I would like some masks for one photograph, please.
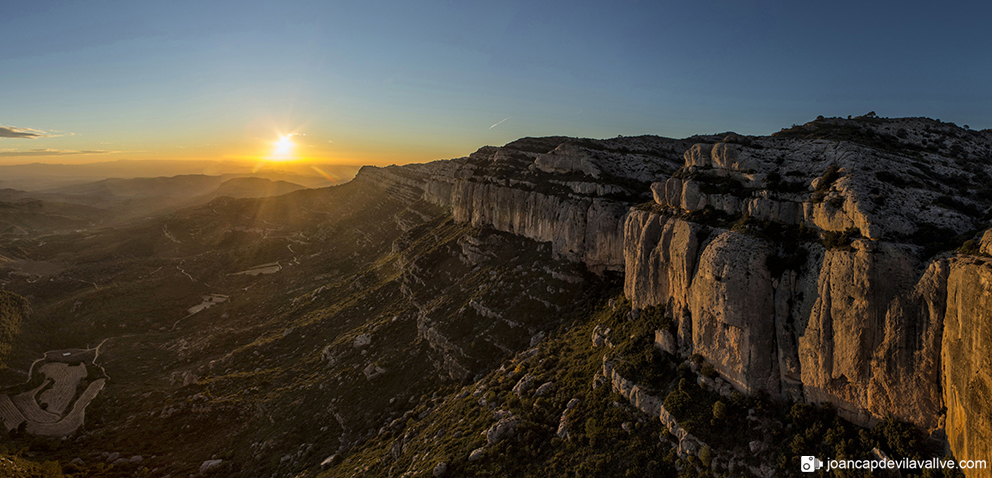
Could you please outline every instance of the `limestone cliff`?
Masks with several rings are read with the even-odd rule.
[[[636,308],[663,305],[674,326],[674,348],[668,331],[659,334],[668,350],[704,356],[725,380],[744,393],[764,392],[801,401],[833,403],[844,417],[865,425],[889,414],[939,433],[945,427],[953,451],[962,458],[988,456],[989,394],[987,330],[989,269],[978,256],[992,252],[992,232],[979,239],[992,211],[992,135],[924,118],[886,119],[868,116],[851,119],[822,119],[766,137],[727,135],[674,140],[646,137],[598,141],[563,138],[526,138],[501,147],[486,147],[465,158],[404,167],[363,168],[355,180],[371,182],[409,200],[423,199],[451,210],[456,222],[491,228],[549,244],[555,257],[581,263],[594,272],[624,271],[624,292]],[[953,254],[968,238],[980,245],[962,251],[975,256]]]
[[[550,138],[526,138],[501,147],[485,147],[465,158],[399,167],[362,167],[355,181],[373,182],[410,201],[421,198],[439,206],[450,207],[456,221],[492,228],[550,244],[556,256],[585,264],[590,269],[597,272],[623,270],[623,220],[629,206],[648,197],[650,181],[659,176],[671,174],[679,165],[681,152],[692,142],[653,137],[622,138],[600,141],[554,137]]]
[[[966,193],[983,189],[992,179],[989,163],[991,136],[918,119],[821,120],[771,138],[734,139],[735,143],[697,144],[685,151],[683,167],[672,177],[651,184],[653,201],[629,213],[624,227],[625,292],[637,308],[665,304],[677,327],[678,351],[703,355],[730,384],[745,392],[761,391],[816,403],[831,402],[844,417],[865,425],[890,414],[932,431],[946,427],[952,450],[960,458],[979,458],[989,455],[989,380],[982,328],[990,309],[987,272],[983,259],[954,259],[950,253],[987,223],[990,197]],[[988,232],[970,254],[987,254],[992,237]],[[847,140],[853,130],[877,139]]]
[[[707,357],[726,380],[743,390],[765,390],[775,393],[779,392],[778,377],[772,373],[776,365],[774,351],[775,338],[772,278],[765,264],[772,251],[767,242],[737,232],[729,231],[720,234],[700,254],[698,271],[691,284],[689,312],[691,316],[693,350]]]
[[[951,448],[958,459],[987,460],[992,450],[992,384],[992,303],[992,262],[985,258],[966,257],[952,263],[947,281],[947,303],[940,359],[942,366],[943,401],[947,409],[946,420],[946,429]]]

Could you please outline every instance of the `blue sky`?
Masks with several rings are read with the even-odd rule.
[[[984,2],[778,2],[750,1],[608,2],[249,2],[10,2],[0,20],[0,126],[34,137],[0,137],[0,163],[43,161],[82,162],[122,159],[245,159],[265,157],[280,135],[295,133],[296,156],[324,162],[389,164],[462,156],[485,144],[503,144],[523,136],[556,135],[599,137],[645,134],[679,137],[732,130],[745,134],[767,134],[816,117],[858,115],[872,110],[883,116],[928,116],[977,128],[991,128],[992,36],[986,33],[992,7]]]

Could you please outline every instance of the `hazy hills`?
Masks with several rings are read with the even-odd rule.
[[[170,177],[180,175],[195,175],[239,177],[255,177],[292,182],[308,187],[322,187],[349,180],[353,177],[358,168],[354,166],[299,163],[251,163],[236,161],[175,160],[121,160],[83,164],[57,164],[37,163],[14,165],[0,165],[0,188],[10,188],[29,191],[47,190],[74,184],[88,183],[110,178],[132,179],[137,178]]]
[[[300,185],[284,181],[274,181],[267,178],[195,175],[169,177],[122,179],[117,178],[66,186],[41,192],[29,192],[12,189],[0,190],[0,235],[17,235],[92,227],[99,225],[120,225],[132,220],[170,212],[182,208],[204,203],[221,196],[240,198],[275,196],[306,188]]]
[[[992,136],[932,120],[867,118],[821,119],[771,137],[701,136],[678,140],[651,136],[609,139],[525,138],[501,147],[484,147],[468,157],[419,165],[364,169],[349,184],[277,194],[295,185],[252,180],[225,183],[195,175],[129,182],[110,179],[49,194],[54,198],[107,198],[120,209],[161,201],[178,189],[200,203],[136,220],[63,230],[39,229],[0,241],[0,284],[28,300],[31,308],[8,358],[7,385],[23,381],[32,362],[47,350],[101,346],[98,361],[111,379],[86,411],[85,425],[63,443],[12,434],[7,449],[30,448],[38,460],[57,460],[64,471],[82,476],[184,475],[255,476],[792,476],[802,456],[869,458],[874,450],[892,457],[943,457],[947,444],[958,459],[981,457],[987,447],[988,375],[982,366],[989,308],[989,198],[982,193],[992,182]],[[0,200],[27,208],[30,194],[7,190]],[[243,199],[230,197],[243,190],[270,195]]]

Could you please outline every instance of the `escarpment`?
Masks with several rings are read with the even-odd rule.
[[[984,258],[992,251],[992,232],[986,233],[992,205],[992,135],[922,118],[887,119],[873,117],[822,119],[766,137],[696,137],[681,141],[647,137],[598,141],[561,138],[528,138],[498,148],[486,147],[466,158],[405,167],[363,168],[356,180],[373,182],[405,198],[425,200],[450,209],[456,222],[491,228],[549,244],[555,257],[581,263],[594,272],[623,271],[625,294],[635,307],[664,306],[672,328],[658,333],[666,348],[684,357],[699,353],[736,389],[814,403],[830,403],[847,419],[867,426],[889,414],[947,438],[958,459],[988,457],[992,381],[988,359],[991,263]]]
[[[845,417],[866,426],[889,414],[939,434],[945,426],[953,452],[961,459],[988,455],[989,399],[987,353],[980,344],[990,308],[984,259],[954,258],[953,252],[988,225],[989,198],[973,194],[990,183],[989,136],[952,129],[941,130],[953,138],[958,157],[912,143],[912,139],[938,130],[938,123],[929,124],[884,148],[828,139],[840,129],[883,132],[920,124],[919,120],[825,121],[771,138],[737,139],[737,143],[698,144],[686,151],[684,167],[672,177],[652,183],[653,201],[630,213],[625,223],[626,294],[637,307],[665,305],[673,320],[680,353],[703,355],[727,381],[743,392],[765,392],[815,403],[830,402]],[[986,255],[986,240],[960,251]],[[803,132],[823,129],[826,139],[811,139]]]
[[[940,359],[942,371],[943,402],[946,409],[946,428],[949,443],[957,458],[968,460],[982,460],[987,458],[992,450],[992,413],[989,408],[992,401],[992,369],[989,362],[992,355],[992,269],[992,263],[985,257],[964,257],[951,263],[947,283],[947,305],[945,315]]]
[[[434,204],[450,208],[456,221],[492,228],[550,244],[555,257],[583,263],[594,272],[623,271],[623,220],[630,206],[649,197],[648,185],[654,178],[674,172],[680,166],[680,156],[692,141],[650,137],[634,137],[598,141],[563,138],[525,138],[501,147],[485,147],[468,157],[419,165],[380,168],[365,166],[358,174],[356,181],[373,183],[388,189],[397,196],[411,200],[422,198]]]

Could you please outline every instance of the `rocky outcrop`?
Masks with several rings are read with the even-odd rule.
[[[943,384],[943,401],[947,408],[946,421],[946,430],[951,449],[958,460],[987,460],[992,454],[992,415],[989,408],[992,403],[992,368],[989,361],[992,356],[992,263],[983,258],[965,258],[951,264],[947,282],[947,306],[945,314],[941,356]]]
[[[652,395],[642,387],[628,380],[615,371],[613,363],[604,356],[602,374],[610,384],[613,390],[625,398],[633,406],[642,412],[652,417],[658,417],[668,430],[675,438],[678,444],[677,451],[680,457],[685,458],[690,455],[697,456],[706,445],[693,435],[689,433],[679,425],[678,421],[670,412],[666,410],[660,397]]]
[[[902,420],[918,424],[927,429],[935,429],[941,426],[940,418],[943,401],[941,395],[941,340],[944,324],[949,266],[946,260],[932,262],[926,272],[908,294],[897,296],[890,304],[881,327],[881,342],[875,350],[869,368],[872,372],[867,392],[868,410],[875,416],[880,417],[890,414]]]
[[[818,244],[806,244],[807,261],[801,270],[786,270],[774,278],[767,264],[778,254],[775,243],[746,234],[700,225],[669,214],[632,210],[625,226],[625,292],[635,308],[665,304],[677,325],[677,349],[685,356],[695,352],[704,356],[729,384],[744,392],[766,391],[812,402],[831,402],[843,416],[865,425],[889,413],[932,430],[937,427],[941,406],[939,380],[939,338],[942,325],[945,267],[935,263],[921,278],[917,247],[855,238],[849,248],[822,249]],[[658,343],[670,351],[673,343]]]
[[[931,431],[945,429],[957,458],[988,456],[990,385],[985,349],[991,266],[984,266],[982,257],[932,258],[935,250],[958,247],[947,240],[976,226],[980,199],[948,193],[962,189],[977,168],[959,157],[950,162],[938,155],[906,154],[843,141],[779,142],[756,138],[745,144],[697,144],[687,151],[679,174],[652,183],[653,206],[632,209],[624,226],[625,292],[635,308],[664,305],[675,323],[677,335],[661,330],[655,335],[661,349],[686,356],[698,352],[723,378],[744,392],[761,391],[815,403],[831,402],[844,417],[865,425],[890,414]],[[989,137],[952,132],[960,141],[959,151],[989,151]],[[983,256],[992,254],[992,232],[986,232],[973,251]],[[754,219],[779,226],[753,230]],[[849,133],[858,124],[835,123]],[[918,140],[914,133],[900,132],[905,141]],[[734,220],[744,234],[726,230]],[[799,235],[813,230],[822,240]],[[888,125],[871,125],[881,132]]]
[[[992,229],[985,231],[980,242],[980,253],[988,256],[992,255]]]
[[[422,314],[417,323],[418,328],[417,335],[427,341],[433,349],[440,351],[443,362],[441,368],[454,380],[464,381],[470,379],[473,375],[473,373],[465,362],[469,362],[469,358],[462,347],[450,340],[435,327],[426,317],[427,314]]]
[[[359,172],[354,181],[369,183],[387,189],[395,196],[410,202],[421,200],[450,209],[456,221],[489,227],[550,244],[556,256],[584,264],[595,273],[623,270],[623,225],[629,206],[646,194],[645,188],[630,188],[631,184],[645,183],[661,174],[671,174],[678,166],[678,159],[688,142],[655,137],[637,137],[600,141],[563,138],[526,138],[501,147],[485,147],[465,158],[421,164],[381,168],[365,166]]]
[[[497,423],[493,425],[483,433],[489,445],[493,445],[509,437],[513,436],[515,429],[520,420],[517,416],[510,416],[501,419]]]
[[[470,223],[476,226],[486,226],[539,241],[551,243],[553,252],[558,256],[578,262],[584,262],[592,270],[619,270],[622,266],[622,227],[627,205],[609,199],[560,196],[493,184],[460,181],[453,185],[450,204],[456,221]]]
[[[677,316],[687,309],[689,303],[688,294],[692,278],[695,274],[701,240],[704,227],[672,216],[661,215],[633,209],[626,220],[624,231],[625,283],[625,294],[633,303],[633,308],[642,308],[650,305],[665,304]]]
[[[659,416],[662,408],[662,399],[656,396],[649,394],[645,389],[630,381],[615,372],[613,363],[604,357],[604,361],[602,369],[603,376],[610,382],[612,389],[624,397],[636,408],[648,415],[654,417]]]
[[[554,150],[546,154],[539,155],[535,160],[533,164],[535,168],[544,172],[561,174],[562,173],[578,172],[590,176],[594,179],[599,179],[602,173],[600,169],[589,156],[577,146],[567,143],[563,143]]]
[[[717,236],[699,256],[699,266],[689,289],[690,300],[689,311],[692,322],[692,349],[709,359],[721,375],[738,389],[747,392],[767,391],[773,394],[780,393],[774,352],[775,346],[775,334],[772,279],[766,265],[771,248],[766,241],[729,230]]]
[[[816,302],[810,315],[808,324],[799,339],[799,350],[804,391],[807,400],[814,402],[833,402],[842,414],[858,422],[869,423],[871,417],[866,412],[871,407],[866,394],[869,380],[872,374],[871,365],[872,352],[883,339],[885,315],[890,303],[899,293],[910,289],[915,281],[914,268],[918,265],[912,248],[863,240],[855,241],[853,251],[833,249],[827,251],[820,269]]]
[[[450,176],[446,175],[453,168],[449,165],[436,174],[429,174],[432,168],[410,171],[398,168],[362,168],[355,180],[374,182],[411,201],[423,199],[439,206],[450,207],[456,221],[470,223],[475,226],[486,226],[542,242],[551,243],[553,253],[568,260],[585,263],[593,271],[621,270],[623,265],[622,252],[622,238],[623,220],[630,204],[605,198],[544,193],[529,187],[517,187],[500,183],[465,179],[473,171],[467,166]]]

